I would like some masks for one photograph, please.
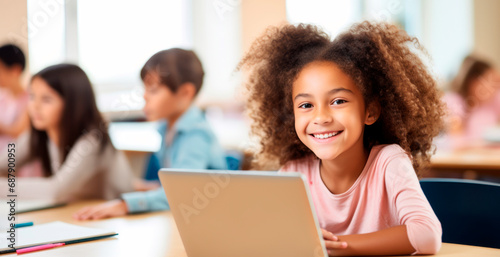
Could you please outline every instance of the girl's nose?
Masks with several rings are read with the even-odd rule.
[[[325,124],[330,123],[334,120],[329,112],[328,108],[320,108],[322,107],[318,108],[317,109],[315,113],[314,122],[316,124]]]

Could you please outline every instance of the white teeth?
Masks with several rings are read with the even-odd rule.
[[[341,132],[334,132],[334,133],[318,134],[313,134],[313,135],[315,138],[324,139],[332,137],[340,133]]]

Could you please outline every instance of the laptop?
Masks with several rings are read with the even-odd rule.
[[[225,171],[203,170],[161,169],[158,173],[184,246],[189,257],[204,256],[214,256],[218,257],[231,256],[247,257],[264,256],[328,256],[312,203],[309,190],[304,177],[298,173],[284,173],[257,171]]]

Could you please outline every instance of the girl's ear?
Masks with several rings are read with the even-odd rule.
[[[367,125],[371,125],[375,123],[378,119],[380,115],[381,111],[381,107],[378,101],[372,101],[368,106],[366,114],[365,123]]]

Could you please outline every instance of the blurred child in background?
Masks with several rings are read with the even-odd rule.
[[[500,119],[500,74],[490,63],[469,54],[463,61],[457,75],[452,82],[451,87],[451,91],[444,96],[444,100],[448,107],[448,122],[447,131],[454,146],[464,146],[476,143],[483,138],[486,129],[499,125]]]
[[[148,120],[165,120],[162,130],[163,138],[161,150],[156,154],[161,163],[162,167],[196,169],[226,169],[226,162],[224,153],[201,110],[192,104],[202,86],[204,74],[201,62],[193,51],[174,48],[156,53],[148,60],[142,69],[140,75],[145,87],[144,99],[146,103],[144,109],[145,114]],[[94,206],[85,207],[74,214],[74,218],[79,220],[96,219],[123,215],[130,213],[167,210],[169,206],[163,188],[146,192],[138,192],[123,194],[120,199]]]
[[[22,74],[25,70],[26,64],[25,56],[20,48],[12,44],[8,44],[0,47],[0,137],[0,152],[6,157],[7,144],[17,138],[22,133],[28,129],[30,124],[28,114],[28,93],[22,85]],[[41,166],[39,161],[34,161],[15,171],[17,177],[30,176],[42,176]]]
[[[20,199],[46,199],[62,202],[91,198],[112,199],[123,193],[133,191],[133,177],[128,163],[124,155],[115,149],[111,143],[107,130],[107,125],[97,108],[90,81],[84,71],[76,65],[66,64],[61,64],[48,67],[33,76],[29,88],[29,99],[28,108],[32,126],[30,131],[20,136],[17,141],[11,144],[8,148],[14,148],[16,155],[15,159],[16,169],[30,160],[41,160],[44,177],[35,177],[17,178],[16,191]],[[6,177],[8,164],[7,155],[1,155],[0,160],[0,174]],[[0,178],[0,183],[7,184],[6,178]]]

